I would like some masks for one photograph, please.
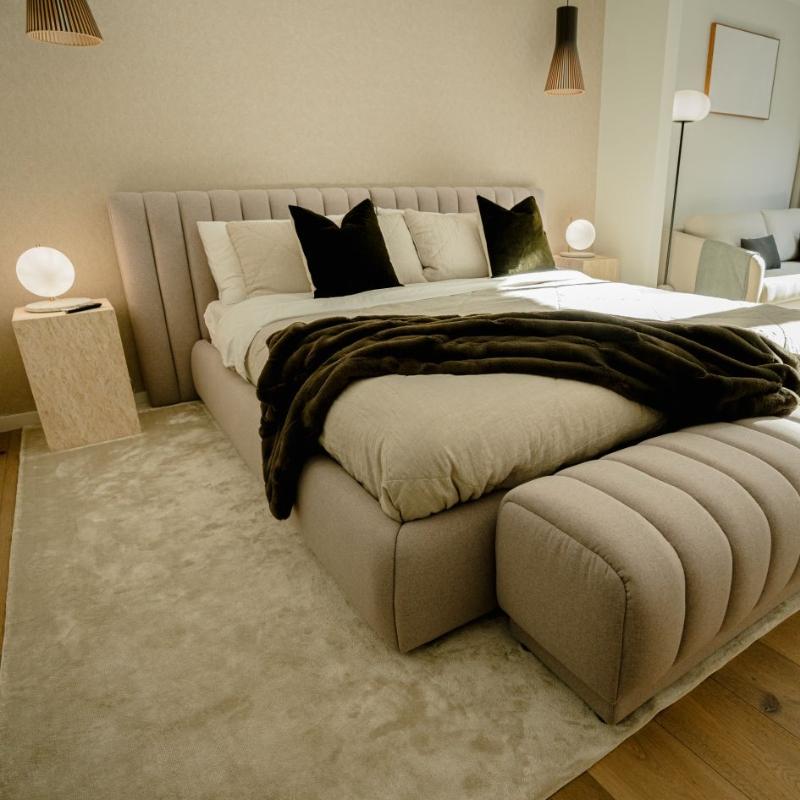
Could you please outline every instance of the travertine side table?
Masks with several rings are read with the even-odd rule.
[[[140,430],[139,421],[113,306],[104,298],[100,308],[72,314],[60,313],[30,313],[21,308],[15,309],[12,323],[47,441],[52,450],[61,450],[138,434]]]
[[[591,277],[609,281],[618,281],[620,276],[619,263],[618,259],[600,255],[596,255],[592,258],[568,257],[557,254],[554,258],[555,264],[558,268],[582,271]]]

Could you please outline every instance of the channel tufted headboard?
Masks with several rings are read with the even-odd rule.
[[[541,192],[522,187],[439,187],[351,188],[332,187],[328,188],[266,189],[131,193],[113,193],[108,202],[111,225],[145,385],[152,405],[160,406],[196,398],[191,372],[191,350],[197,339],[209,337],[203,318],[204,309],[217,295],[196,225],[201,220],[228,221],[289,218],[288,205],[298,205],[323,214],[343,213],[368,197],[378,206],[444,212],[477,211],[477,194],[509,207],[533,194],[542,207]]]

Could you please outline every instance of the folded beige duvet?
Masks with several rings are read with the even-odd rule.
[[[321,440],[322,447],[377,499],[386,515],[401,522],[422,518],[500,488],[509,488],[565,465],[588,459],[655,431],[661,422],[658,413],[605,389],[588,384],[527,374],[389,376],[364,380],[348,388],[330,409]],[[266,341],[271,333],[293,322],[328,316],[356,316],[360,314],[457,314],[575,308],[649,319],[692,319],[757,328],[794,352],[800,352],[800,311],[771,306],[759,306],[619,284],[594,281],[578,273],[558,272],[499,279],[450,281],[374,291],[347,298],[311,299],[307,296],[257,297],[231,308],[213,327],[212,337],[226,362],[255,384],[267,357]]]

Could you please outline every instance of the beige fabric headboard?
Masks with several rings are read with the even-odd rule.
[[[478,193],[508,208],[532,194],[542,207],[541,192],[519,187],[445,187],[341,188],[316,188],[123,193],[112,194],[108,204],[113,235],[145,385],[152,405],[166,405],[196,398],[191,373],[191,349],[198,339],[209,336],[202,316],[207,305],[218,297],[195,222],[203,220],[228,221],[289,218],[288,205],[298,205],[323,214],[343,213],[368,197],[378,206],[445,212],[476,211]]]

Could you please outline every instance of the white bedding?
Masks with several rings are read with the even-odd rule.
[[[568,270],[554,270],[506,277],[450,280],[375,290],[350,296],[315,299],[312,293],[263,295],[251,298],[232,306],[216,301],[208,306],[205,316],[212,342],[222,355],[225,365],[233,368],[249,382],[256,383],[267,354],[263,352],[263,362],[253,364],[259,370],[255,373],[248,368],[248,354],[255,337],[262,329],[272,327],[276,330],[295,321],[329,315],[354,316],[362,314],[393,314],[400,305],[413,304],[405,313],[477,313],[496,310],[540,310],[566,308],[596,311],[645,319],[682,319],[752,307],[752,304],[699,295],[685,294],[592,279],[580,272]],[[436,311],[437,301],[464,298],[459,302],[447,302],[448,311]]]
[[[380,377],[358,382],[344,392],[330,410],[321,439],[322,446],[379,501],[387,516],[405,521],[424,517],[497,489],[510,487],[568,464],[589,458],[656,430],[661,420],[657,413],[598,386],[543,377],[517,374],[461,376],[437,375]],[[377,290],[347,297],[316,299],[307,294],[260,296],[229,307],[212,302],[206,313],[207,326],[225,364],[255,385],[267,357],[266,338],[292,322],[326,316],[372,314],[459,314],[546,310],[563,308],[588,310],[646,319],[694,319],[755,328],[791,350],[800,353],[800,311],[594,280],[578,272],[558,270],[499,278],[456,280]]]

